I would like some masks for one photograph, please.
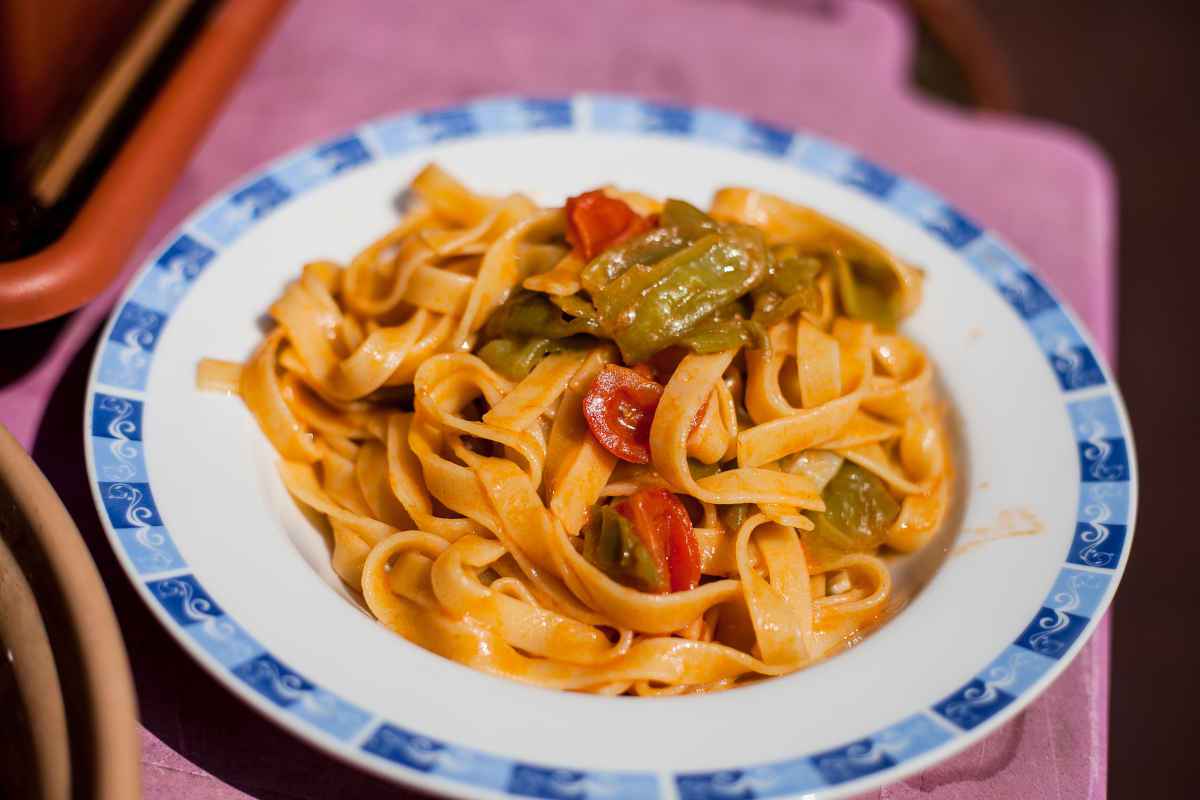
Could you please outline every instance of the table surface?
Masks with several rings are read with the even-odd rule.
[[[952,110],[916,96],[904,85],[913,39],[905,19],[889,5],[861,0],[660,0],[652,5],[630,0],[585,5],[538,0],[502,3],[462,0],[400,5],[384,0],[344,0],[336,5],[302,0],[289,12],[154,221],[145,240],[115,286],[69,319],[33,368],[0,388],[0,419],[33,454],[75,517],[110,590],[132,660],[142,716],[144,794],[149,798],[295,798],[399,796],[395,788],[344,766],[272,726],[222,689],[185,655],[142,606],[108,548],[87,491],[78,423],[96,330],[120,290],[153,245],[200,203],[247,170],[292,147],[387,112],[441,105],[487,93],[562,93],[580,89],[630,92],[680,102],[713,105],[838,139],[894,170],[921,180],[1016,245],[1078,312],[1112,361],[1115,194],[1110,166],[1093,146],[1074,132],[1028,120]],[[873,798],[1104,798],[1106,777],[1110,627],[1106,619],[1074,662],[1032,706],[982,742],[918,776],[863,796]]]

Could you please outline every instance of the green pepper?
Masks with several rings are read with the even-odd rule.
[[[603,322],[611,329],[616,327],[625,315],[631,318],[626,323],[631,322],[638,304],[646,292],[662,281],[681,265],[694,261],[720,242],[720,235],[712,234],[693,243],[660,260],[635,263],[593,295],[594,302]]]
[[[687,347],[693,352],[701,354],[713,353],[740,347],[744,345],[750,349],[764,349],[770,344],[765,329],[756,321],[733,318],[700,325],[692,331],[680,338],[678,343]]]
[[[900,289],[895,276],[888,267],[838,252],[835,256],[835,280],[842,308],[847,316],[872,322],[886,330],[894,329],[900,318]]]
[[[824,263],[821,257],[815,254],[800,255],[791,245],[775,249],[768,278],[764,283],[765,287],[784,295],[791,295],[807,287],[811,287],[824,267]]]
[[[768,278],[753,292],[754,306],[754,319],[764,325],[769,326],[800,311],[819,313],[821,309],[822,299],[816,280],[824,265],[820,256],[813,254],[799,255],[793,246],[787,245],[773,249]]]
[[[766,254],[762,232],[748,226],[733,225],[722,228],[720,233],[707,235],[682,250],[655,264],[631,267],[594,296],[602,325],[617,343],[627,363],[639,363],[662,349],[678,342],[718,309],[731,303],[758,285],[766,277]]]
[[[750,516],[754,513],[755,505],[748,503],[739,503],[719,506],[718,517],[728,533],[736,533]]]
[[[707,464],[690,457],[687,460],[689,471],[693,479],[696,480],[716,474],[722,469],[719,463],[713,464]]]
[[[669,577],[661,572],[658,564],[633,529],[632,523],[610,506],[597,506],[594,510],[590,524],[584,530],[583,554],[586,559],[615,581],[642,591],[656,593],[665,591],[669,584]]]
[[[543,358],[550,354],[594,346],[596,340],[587,336],[573,336],[559,339],[552,339],[541,337],[505,337],[493,339],[482,346],[476,354],[494,370],[510,380],[519,381],[526,377]]]
[[[685,237],[694,240],[708,233],[716,232],[719,228],[718,223],[711,217],[696,207],[685,201],[671,198],[665,201],[659,217],[659,224],[664,228],[672,228],[681,231]]]
[[[678,344],[685,346],[693,352],[704,354],[721,351],[746,345],[752,349],[760,349],[767,346],[768,340],[765,329],[760,325],[749,321],[750,314],[745,298],[739,298],[717,309],[705,319],[700,321],[685,335],[679,339]]]
[[[825,512],[811,514],[816,528],[810,533],[822,544],[835,550],[853,552],[874,550],[882,544],[891,526],[899,514],[900,507],[879,477],[861,467],[846,460],[821,493],[826,506]]]
[[[785,297],[772,294],[766,297],[756,297],[756,306],[753,318],[755,322],[768,327],[799,312],[810,312],[819,314],[822,307],[822,298],[819,290],[814,287],[811,291],[807,289]]]
[[[564,319],[563,311],[549,300],[547,296],[540,293],[519,289],[491,315],[485,327],[485,338],[537,338],[558,339],[579,334],[596,334],[601,329],[594,315],[590,318],[577,316],[570,320]]]
[[[668,199],[664,204],[659,220],[659,227],[619,245],[607,249],[586,265],[580,276],[581,284],[593,297],[611,282],[635,265],[653,265],[706,235],[717,232],[719,224],[706,214],[690,204],[676,199]]]
[[[611,282],[636,265],[654,264],[687,246],[691,241],[682,230],[660,227],[604,251],[585,266],[580,275],[581,285],[594,297]]]
[[[549,300],[565,314],[572,317],[576,317],[591,321],[598,321],[597,311],[592,303],[581,294],[577,293],[572,295],[563,296],[553,295],[549,296]]]
[[[496,338],[486,343],[477,351],[477,355],[494,370],[510,380],[520,380],[527,376],[534,366],[552,350],[553,340],[546,338],[512,339],[506,338]]]

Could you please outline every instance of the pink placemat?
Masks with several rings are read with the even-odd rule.
[[[384,113],[455,102],[477,94],[606,90],[723,107],[788,127],[807,129],[842,141],[897,172],[917,178],[1014,243],[1082,317],[1112,359],[1115,199],[1111,170],[1098,150],[1072,131],[1014,118],[964,113],[921,100],[904,86],[913,41],[906,22],[890,5],[857,0],[676,0],[569,3],[540,0],[501,3],[445,0],[434,4],[347,0],[335,4],[297,1],[171,195],[117,286],[74,315],[34,369],[0,390],[0,419],[32,452],[75,516],[109,586],[132,658],[143,719],[145,797],[152,798],[297,798],[398,796],[397,790],[330,759],[263,721],[200,671],[150,618],[106,548],[84,480],[79,419],[93,334],[128,277],[156,242],[202,201],[250,168],[290,148]],[[1029,708],[985,741],[916,777],[865,796],[873,798],[1103,798],[1105,794],[1110,627],[1106,620],[1072,666]]]

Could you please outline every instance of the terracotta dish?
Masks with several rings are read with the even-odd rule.
[[[18,327],[55,317],[84,304],[108,286],[120,270],[228,94],[247,66],[287,0],[225,0],[213,11],[201,33],[174,70],[60,238],[34,255],[0,263],[0,329]]]
[[[127,800],[140,796],[140,752],[135,697],[129,665],[112,607],[94,564],[73,521],[45,477],[8,431],[0,424],[0,741],[0,798]]]

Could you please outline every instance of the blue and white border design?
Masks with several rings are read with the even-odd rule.
[[[569,98],[500,98],[380,120],[280,159],[195,214],[139,273],[111,317],[94,361],[85,417],[85,444],[90,460],[92,488],[105,528],[136,586],[176,636],[193,643],[210,658],[222,680],[243,686],[254,703],[280,710],[292,730],[335,750],[368,754],[386,772],[411,781],[431,775],[445,791],[543,798],[619,797],[634,800],[676,796],[685,799],[777,797],[837,787],[839,793],[913,770],[937,748],[998,725],[1017,698],[1032,696],[1081,645],[1108,603],[1129,552],[1136,493],[1132,440],[1119,394],[1078,323],[1027,265],[1001,241],[930,191],[832,142],[716,110],[665,104],[612,95],[582,95]],[[371,162],[446,140],[540,131],[667,136],[695,140],[769,157],[876,198],[961,254],[1006,301],[1035,337],[1062,390],[1080,455],[1080,495],[1074,540],[1041,608],[1017,638],[963,686],[929,708],[862,739],[781,762],[703,773],[598,772],[518,762],[433,739],[379,718],[324,689],[269,653],[210,597],[173,543],[169,523],[157,509],[146,468],[142,423],[146,383],[158,338],[177,306],[217,253],[271,213],[305,192]]]

